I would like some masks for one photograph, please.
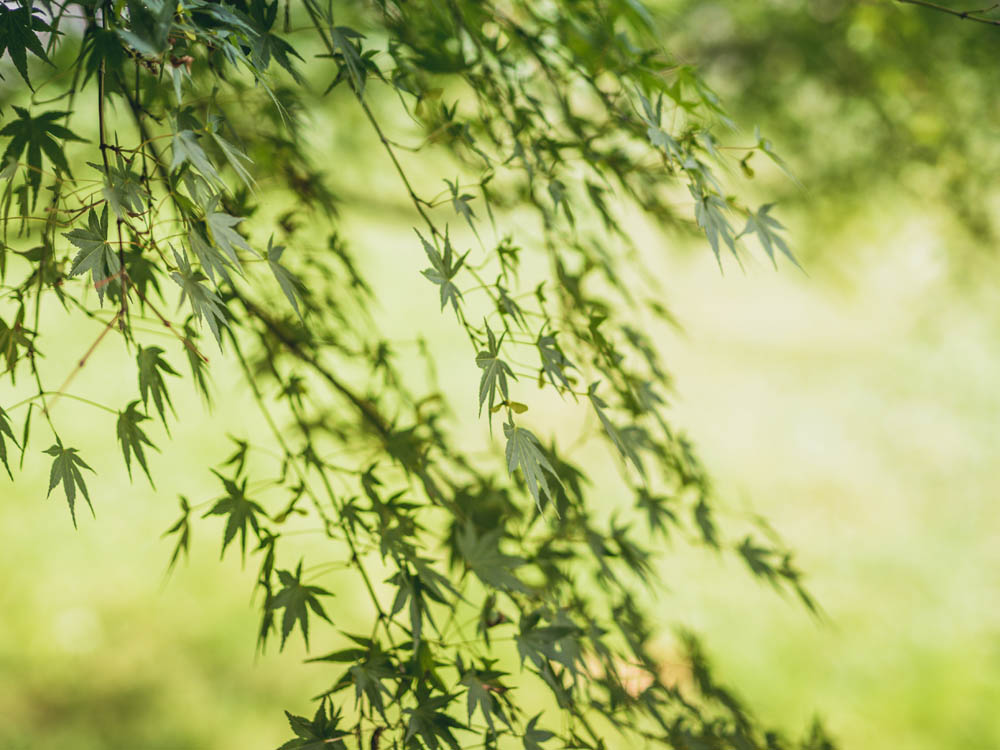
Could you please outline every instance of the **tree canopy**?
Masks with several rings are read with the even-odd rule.
[[[0,459],[13,480],[26,460],[48,456],[49,494],[66,500],[73,525],[101,509],[87,450],[97,441],[117,441],[127,476],[155,488],[149,451],[169,451],[171,424],[211,419],[174,409],[172,394],[186,385],[215,400],[210,359],[236,363],[270,431],[243,435],[197,470],[215,474],[217,496],[181,500],[170,565],[180,563],[197,532],[218,516],[222,556],[238,554],[255,568],[260,649],[313,638],[325,627],[338,648],[312,659],[331,676],[315,707],[291,707],[287,748],[346,747],[351,734],[376,747],[604,747],[626,741],[672,747],[831,748],[818,723],[794,742],[759,724],[714,676],[695,632],[677,630],[685,677],[669,678],[648,645],[662,627],[645,614],[642,591],[658,591],[656,552],[674,541],[741,558],[751,573],[817,611],[788,550],[761,523],[719,520],[709,478],[689,441],[663,410],[672,384],[649,331],[673,318],[631,228],[647,223],[683,236],[699,232],[721,267],[738,268],[752,252],[776,264],[797,265],[772,202],[745,203],[750,156],[786,169],[765,134],[740,132],[706,81],[662,47],[663,24],[639,2],[416,0],[397,2],[92,0],[0,4],[0,48],[9,60],[0,105],[2,216],[0,334],[7,383],[0,411]],[[449,333],[468,341],[468,393],[441,389],[425,331],[380,328],[376,307],[408,303],[383,297],[383,272],[367,267],[350,218],[379,205],[390,188],[404,199],[415,232],[397,256],[417,269],[405,295],[434,298]],[[77,383],[125,353],[135,371],[134,388],[112,404],[96,401]],[[48,366],[53,308],[90,324],[67,372]],[[370,628],[360,634],[338,630],[332,572],[338,585],[355,580],[369,597]],[[597,439],[620,465],[613,485],[597,487],[580,451]],[[548,405],[559,401],[583,416],[576,442],[559,442]],[[94,413],[83,443],[59,417],[64,398],[87,403]],[[324,163],[323,138],[359,143],[356,162]],[[456,423],[475,414],[488,451],[469,450]],[[397,181],[390,187],[368,183],[367,164],[376,157],[390,163]],[[305,559],[298,533],[322,533],[324,557]],[[423,372],[402,349],[422,355]]]

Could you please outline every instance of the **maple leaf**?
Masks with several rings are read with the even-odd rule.
[[[504,554],[498,547],[503,534],[503,528],[497,528],[481,536],[477,535],[474,525],[469,520],[464,531],[458,538],[458,549],[472,571],[483,583],[498,589],[520,591],[528,594],[529,590],[512,572],[526,563],[525,558]]]
[[[50,62],[40,40],[34,31],[47,32],[52,30],[49,24],[35,14],[28,4],[24,4],[19,8],[12,8],[7,4],[0,4],[0,57],[6,51],[18,72],[28,86],[32,88],[27,69],[27,52],[31,53],[45,62]]]
[[[174,254],[179,270],[171,274],[171,278],[181,287],[182,291],[180,303],[183,304],[185,300],[189,301],[195,319],[207,321],[208,325],[221,349],[221,336],[220,325],[228,326],[224,305],[218,295],[201,282],[207,277],[199,272],[194,270],[186,257],[174,251]]]
[[[57,442],[43,452],[53,457],[53,461],[50,472],[50,478],[47,496],[61,483],[69,506],[74,527],[76,527],[75,510],[75,502],[78,488],[83,495],[93,515],[93,509],[82,473],[81,468],[94,472],[77,454],[77,448],[65,448],[57,437]]]
[[[574,365],[566,358],[556,341],[555,334],[548,334],[544,335],[540,333],[536,343],[541,360],[541,375],[547,375],[552,385],[558,388],[560,383],[567,388],[572,387],[565,371],[571,368],[576,369]]]
[[[272,610],[284,609],[281,627],[282,634],[281,649],[285,644],[287,638],[298,623],[308,649],[308,627],[309,609],[327,622],[331,622],[318,599],[319,596],[333,596],[332,593],[320,587],[302,584],[302,562],[300,561],[294,574],[286,570],[276,571],[283,587],[274,597],[269,605]]]
[[[452,281],[462,266],[469,252],[461,256],[457,261],[453,262],[453,249],[448,236],[444,237],[445,247],[443,255],[417,231],[418,236],[433,267],[421,271],[423,275],[432,282],[440,286],[441,310],[450,301],[456,313],[458,313],[458,300],[462,299],[462,293]]]
[[[776,268],[775,247],[800,269],[801,267],[784,239],[778,232],[785,229],[784,225],[768,214],[775,204],[765,204],[756,213],[749,211],[746,225],[739,237],[751,234],[756,234],[759,242]]]
[[[17,441],[12,431],[7,413],[0,407],[0,458],[11,480],[13,480],[13,478],[8,461],[8,457],[7,448],[4,436],[5,435],[17,446]]]
[[[508,422],[504,424],[504,432],[507,439],[506,454],[508,472],[512,477],[516,469],[520,468],[529,490],[540,511],[542,509],[541,496],[543,492],[550,501],[554,499],[543,469],[549,473],[561,484],[557,474],[539,447],[538,439],[531,431]]]
[[[147,445],[155,450],[156,448],[139,425],[142,422],[150,419],[147,415],[138,411],[139,400],[135,400],[129,404],[124,412],[119,412],[117,424],[117,433],[130,479],[132,478],[131,469],[131,457],[133,453],[153,487],[153,483],[148,468],[143,445]]]
[[[203,516],[220,515],[228,516],[227,522],[223,537],[222,551],[220,556],[224,556],[225,550],[239,531],[240,535],[241,555],[245,557],[247,530],[248,526],[259,535],[260,527],[257,515],[267,516],[264,509],[257,503],[247,498],[246,493],[247,479],[243,480],[242,484],[237,485],[234,479],[228,479],[213,471],[223,483],[227,495],[218,500]]]
[[[298,300],[302,295],[304,287],[301,281],[279,262],[286,247],[279,245],[273,245],[273,236],[268,241],[267,255],[266,255],[270,269],[284,294],[300,319],[303,319]]]
[[[145,348],[140,346],[137,357],[139,389],[143,405],[145,408],[151,395],[162,421],[166,424],[164,404],[173,409],[163,378],[163,373],[178,376],[178,374],[167,361],[160,356],[165,352],[161,347],[151,347]]]
[[[28,170],[26,179],[33,195],[32,207],[35,205],[42,178],[42,157],[43,153],[59,172],[71,175],[71,171],[62,148],[56,140],[86,142],[69,130],[55,121],[70,114],[62,111],[49,111],[37,117],[32,117],[27,110],[16,105],[11,105],[19,118],[7,124],[0,132],[0,136],[12,137],[0,160],[5,164],[12,159],[17,162],[27,150],[27,160]]]
[[[95,288],[102,303],[108,284],[107,279],[114,277],[121,269],[118,250],[107,241],[108,219],[108,207],[106,203],[99,219],[93,208],[89,211],[87,228],[77,228],[62,235],[80,250],[75,257],[68,275],[73,276],[89,271]]]
[[[506,362],[499,358],[499,347],[502,342],[503,334],[498,341],[487,323],[486,328],[488,336],[488,349],[479,352],[476,357],[476,364],[483,370],[479,388],[479,412],[481,416],[483,406],[488,402],[489,410],[492,415],[498,387],[503,401],[509,401],[508,383],[507,379],[508,375],[516,380],[516,376]]]

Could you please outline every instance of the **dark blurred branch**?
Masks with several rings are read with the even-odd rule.
[[[964,20],[969,20],[994,26],[1000,26],[1000,19],[984,17],[982,14],[990,12],[1000,7],[1000,3],[996,3],[989,7],[965,11],[961,11],[931,2],[927,0],[895,0],[903,4],[910,4],[946,13],[957,17]]]

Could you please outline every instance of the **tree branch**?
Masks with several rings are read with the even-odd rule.
[[[973,21],[993,26],[1000,26],[1000,19],[984,17],[982,14],[988,13],[1000,7],[1000,3],[996,3],[989,7],[965,11],[961,11],[926,0],[896,0],[896,2],[903,4],[908,4],[930,9],[952,15],[961,19]]]

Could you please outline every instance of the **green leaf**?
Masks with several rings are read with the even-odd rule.
[[[0,57],[6,51],[15,67],[27,85],[32,88],[28,75],[27,62],[27,52],[31,53],[46,63],[50,62],[36,32],[51,32],[52,28],[27,2],[18,8],[11,8],[9,3],[0,4]]]
[[[183,551],[186,558],[189,552],[190,538],[191,534],[190,517],[191,507],[187,499],[183,496],[179,496],[179,500],[182,513],[180,518],[161,536],[166,537],[172,534],[177,534],[178,538],[170,560],[168,566],[168,573],[174,566]]]
[[[155,450],[157,449],[139,425],[142,422],[150,419],[147,415],[138,411],[139,400],[135,400],[130,403],[124,412],[119,412],[117,424],[117,433],[130,479],[132,478],[131,469],[131,457],[133,453],[151,485],[154,486],[148,468],[143,446],[147,445]]]
[[[173,0],[128,0],[128,28],[117,28],[116,32],[120,38],[142,55],[148,57],[158,57],[167,50],[174,12],[177,7]]]
[[[645,475],[645,470],[635,449],[637,439],[641,440],[642,435],[635,432],[638,428],[634,426],[621,430],[612,423],[605,412],[608,404],[595,392],[600,382],[593,382],[588,389],[588,397],[604,428],[606,433],[623,458],[632,462],[641,474]]]
[[[179,270],[171,274],[171,278],[181,287],[182,291],[180,302],[189,301],[195,319],[199,321],[205,320],[221,349],[221,336],[220,325],[228,327],[228,323],[224,306],[221,299],[203,283],[205,276],[193,269],[185,256],[175,251],[174,254]]]
[[[302,584],[302,562],[300,561],[294,574],[286,570],[279,570],[277,574],[283,587],[274,597],[269,606],[273,610],[284,609],[281,626],[282,637],[281,648],[285,645],[287,638],[298,622],[306,646],[308,649],[308,626],[309,610],[328,622],[330,621],[317,597],[322,596],[333,596],[333,594],[320,587]]]
[[[302,316],[298,300],[302,295],[304,287],[301,281],[279,262],[286,247],[280,245],[276,246],[272,244],[273,236],[268,240],[267,258],[270,269],[285,296],[301,320]]]
[[[567,389],[571,387],[566,371],[571,368],[576,369],[574,365],[566,358],[556,341],[555,334],[542,335],[540,332],[536,344],[541,360],[541,367],[542,375],[547,376],[554,387],[558,388],[560,384]]]
[[[61,442],[57,437],[57,442],[43,452],[53,457],[47,496],[51,495],[52,490],[61,483],[69,506],[74,527],[76,527],[75,510],[75,502],[77,494],[77,488],[82,493],[93,515],[93,509],[82,473],[81,468],[94,472],[77,454],[77,448],[64,448]]]
[[[561,483],[558,476],[546,457],[541,451],[536,436],[528,430],[508,422],[504,424],[504,431],[507,439],[506,450],[507,472],[512,476],[519,467],[537,507],[541,510],[541,493],[545,494],[550,501],[554,499],[543,469],[553,476],[557,483]]]
[[[488,336],[488,349],[479,352],[476,357],[476,364],[482,371],[479,389],[479,413],[481,417],[483,407],[486,402],[492,415],[498,388],[503,402],[509,401],[508,376],[516,380],[516,376],[506,362],[499,358],[499,347],[502,342],[503,334],[498,341],[487,323],[486,328]]]
[[[717,195],[700,191],[690,186],[690,191],[695,200],[695,215],[698,226],[704,231],[715,256],[721,267],[720,246],[720,239],[727,246],[734,258],[739,259],[735,242],[735,235],[731,225],[723,212],[729,210],[729,206],[722,198]]]
[[[4,434],[16,445],[18,444],[11,427],[7,413],[0,407],[0,458],[9,477],[13,481],[12,473],[8,461],[8,454]]]
[[[365,84],[365,63],[360,54],[360,44],[353,41],[365,38],[363,34],[349,27],[331,25],[329,29],[330,37],[335,48],[340,51],[350,76],[354,89],[359,95],[363,95]]]
[[[528,593],[529,588],[515,576],[513,571],[527,562],[524,558],[505,554],[501,552],[499,545],[503,535],[503,528],[497,528],[479,537],[472,522],[468,521],[463,532],[458,538],[458,550],[471,570],[483,583],[498,589]]]
[[[214,182],[221,183],[222,181],[217,171],[198,142],[196,134],[190,130],[181,130],[173,134],[172,145],[173,157],[169,171],[173,171],[184,164],[189,162],[200,172],[202,176]]]
[[[554,734],[548,730],[537,729],[537,723],[542,714],[539,713],[530,720],[527,725],[523,737],[523,743],[525,750],[543,750],[540,744],[553,738]]]
[[[28,166],[26,179],[33,197],[32,206],[36,203],[42,179],[42,156],[43,152],[58,172],[72,175],[62,147],[56,139],[67,141],[84,141],[66,128],[54,122],[70,114],[62,111],[49,111],[37,117],[32,117],[27,110],[16,105],[11,105],[19,117],[5,126],[0,132],[0,136],[9,136],[11,139],[0,160],[6,164],[10,159],[20,160],[22,155],[27,151],[26,162]]]
[[[261,528],[257,516],[266,516],[264,509],[257,503],[247,498],[246,493],[247,480],[245,478],[241,484],[237,485],[234,479],[228,479],[213,471],[222,482],[227,494],[218,500],[212,508],[205,513],[203,517],[218,515],[228,516],[223,536],[222,548],[220,557],[224,556],[225,550],[239,531],[240,537],[241,557],[245,557],[247,530],[249,525],[258,536]]]
[[[470,724],[476,708],[480,710],[491,731],[495,731],[494,716],[499,717],[508,727],[512,726],[496,696],[505,692],[507,688],[498,681],[505,673],[490,669],[471,669],[463,673],[461,682],[467,689],[467,701],[468,715]]]
[[[798,267],[802,268],[793,255],[784,239],[778,232],[786,228],[769,214],[774,204],[765,204],[755,213],[748,210],[748,219],[745,227],[739,236],[744,236],[750,234],[756,234],[759,242],[774,265],[777,267],[774,249],[776,248]]]
[[[77,228],[62,235],[80,250],[75,257],[69,275],[74,276],[89,271],[95,288],[102,303],[110,278],[115,277],[121,270],[118,250],[107,241],[108,219],[108,207],[106,203],[99,219],[93,208],[89,211],[87,228]]]
[[[422,271],[423,275],[433,283],[440,286],[441,310],[450,301],[457,315],[459,310],[457,301],[463,298],[461,292],[452,281],[464,263],[468,252],[455,261],[453,257],[453,249],[447,234],[444,239],[445,248],[443,255],[417,231],[426,254],[433,266]]]
[[[139,390],[144,408],[147,407],[150,395],[165,426],[165,405],[173,409],[165,383],[163,373],[178,376],[178,374],[167,361],[162,358],[163,349],[157,346],[145,348],[140,345],[137,357]]]
[[[295,733],[296,737],[282,744],[278,750],[347,750],[343,738],[350,736],[350,732],[343,730],[339,728],[341,718],[339,710],[335,711],[331,706],[327,716],[328,700],[325,696],[321,701],[312,720],[285,711],[291,730]]]
[[[110,166],[106,174],[103,165],[91,163],[91,166],[104,174],[105,180],[104,195],[116,216],[120,219],[138,215],[144,211],[144,203],[150,198],[140,176],[131,169],[131,163],[126,163],[120,153],[116,152],[116,163]]]
[[[209,237],[218,248],[222,250],[235,267],[241,271],[242,267],[237,252],[238,248],[254,253],[243,237],[234,228],[244,219],[216,210],[220,198],[217,194],[205,208],[205,222],[209,232]]]

